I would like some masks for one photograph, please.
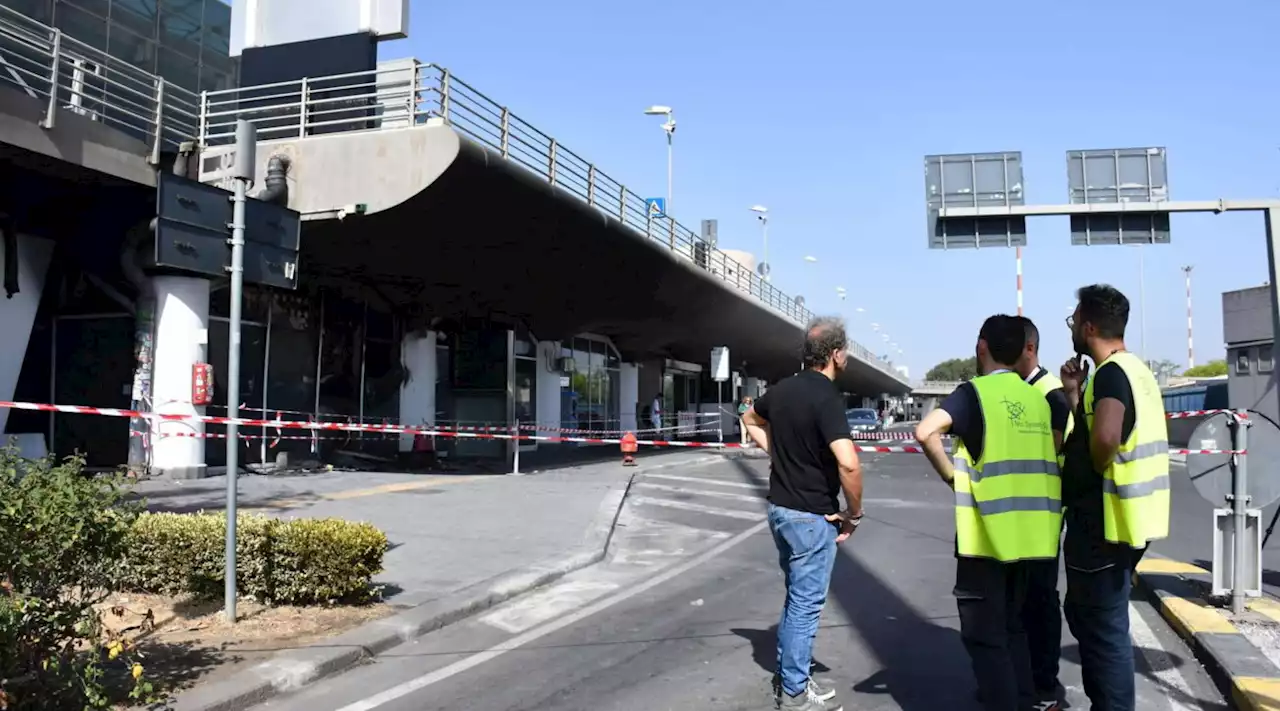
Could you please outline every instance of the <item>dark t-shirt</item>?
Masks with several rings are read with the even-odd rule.
[[[1102,486],[1103,478],[1094,468],[1089,448],[1090,438],[1085,412],[1082,387],[1082,397],[1075,413],[1075,426],[1064,448],[1065,462],[1062,470],[1063,486],[1063,502],[1066,507],[1067,535],[1063,543],[1067,566],[1085,570],[1095,570],[1114,564],[1119,557],[1133,555],[1127,546],[1115,546],[1105,542]],[[1093,398],[1096,403],[1108,397],[1117,400],[1125,407],[1121,437],[1122,442],[1131,435],[1137,420],[1131,386],[1122,368],[1114,363],[1106,363],[1093,374]]]
[[[755,411],[769,423],[771,466],[769,501],[777,506],[822,515],[837,513],[840,509],[838,494],[840,490],[838,464],[828,445],[839,439],[852,439],[841,394],[830,380],[817,371],[807,370],[775,385],[754,403]]]
[[[985,427],[976,390],[971,383],[965,382],[945,399],[940,406],[952,419],[950,434],[959,438],[972,457],[976,460],[982,457]],[[1059,432],[1065,432],[1070,407],[1064,392],[1059,388],[1045,395],[1051,411],[1051,428]]]

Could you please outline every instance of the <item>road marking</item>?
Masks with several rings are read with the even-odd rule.
[[[763,501],[762,496],[750,496],[728,492],[704,490],[644,482],[638,482],[635,487],[648,490],[717,498],[754,503]]]
[[[689,502],[677,501],[634,495],[629,497],[629,501],[633,504],[671,508],[711,515],[722,516],[747,520],[759,520],[763,514],[731,509],[717,508]]]
[[[282,497],[247,506],[240,507],[247,510],[292,508],[314,504],[323,501],[339,501],[378,495],[419,490],[466,481],[480,481],[480,478],[458,477],[448,477],[423,481],[399,482],[367,488],[318,493],[311,498]]]
[[[1150,626],[1134,605],[1129,603],[1130,634],[1133,644],[1138,648],[1146,663],[1149,673],[1155,678],[1157,688],[1162,691],[1162,695],[1172,711],[1192,711],[1193,707],[1181,700],[1197,698],[1190,686],[1178,668],[1179,661],[1166,651]]]
[[[764,483],[756,484],[719,480],[715,479],[663,474],[652,474],[644,476],[640,483],[649,479],[658,479],[696,483],[701,483],[714,485],[748,489],[753,490],[759,490],[768,487]]]
[[[522,597],[479,619],[483,622],[512,634],[518,634],[595,600],[617,589],[618,584],[613,582],[582,580],[574,580],[557,584],[546,590]]]
[[[703,565],[742,543],[765,528],[768,522],[761,522],[686,562],[676,566],[640,584],[613,595],[555,621],[531,630],[500,644],[431,673],[406,682],[359,701],[343,707],[337,711],[368,711],[466,671],[545,636],[553,633],[636,596]]]

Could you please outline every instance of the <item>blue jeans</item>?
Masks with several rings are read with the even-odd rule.
[[[1131,580],[1134,566],[1141,554],[1135,552],[1132,562],[1120,561],[1100,570],[1087,571],[1070,567],[1070,559],[1066,570],[1067,586],[1064,610],[1069,627],[1079,644],[1084,689],[1094,711],[1132,711],[1135,707],[1135,678],[1134,655],[1129,626],[1129,604]]]
[[[769,504],[768,519],[786,584],[786,598],[777,633],[777,666],[784,692],[790,696],[796,696],[805,690],[810,674],[813,644],[828,591],[835,559],[838,527],[820,515],[790,509]]]

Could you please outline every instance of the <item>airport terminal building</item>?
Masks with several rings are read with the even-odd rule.
[[[694,437],[719,421],[717,398],[730,402],[796,370],[803,325],[812,315],[799,303],[670,217],[653,214],[635,192],[441,67],[410,60],[377,62],[377,41],[408,33],[407,1],[313,0],[309,7],[332,4],[335,27],[299,29],[288,23],[290,0],[96,0],[0,0],[0,144],[5,190],[0,210],[6,295],[0,313],[11,342],[0,357],[0,392],[19,402],[84,405],[188,416],[225,414],[230,295],[227,278],[194,273],[165,256],[168,250],[209,253],[209,245],[166,242],[156,228],[158,172],[178,172],[211,185],[230,159],[235,121],[249,120],[258,128],[255,197],[289,207],[301,221],[300,246],[287,284],[247,283],[243,301],[240,392],[242,417],[378,424],[524,427],[527,432],[632,430],[646,425],[656,396],[670,437]],[[0,409],[5,429],[60,455],[84,451],[92,467],[147,466],[153,473],[194,478],[223,463],[222,427],[197,420],[152,420]],[[393,435],[243,428],[246,462],[326,458],[350,450],[377,461],[414,448],[413,438]],[[906,377],[866,349],[855,347],[843,389],[869,398],[908,392]],[[433,445],[453,457],[503,457],[512,451],[504,441],[439,439]],[[192,402],[193,365],[209,363],[215,384],[209,403]],[[728,346],[734,374],[722,387],[708,373],[709,352]]]

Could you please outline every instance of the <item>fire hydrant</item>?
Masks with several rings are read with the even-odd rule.
[[[623,466],[635,466],[636,462],[634,456],[638,449],[637,438],[632,432],[628,431],[622,436],[620,444],[620,448],[623,455]]]

